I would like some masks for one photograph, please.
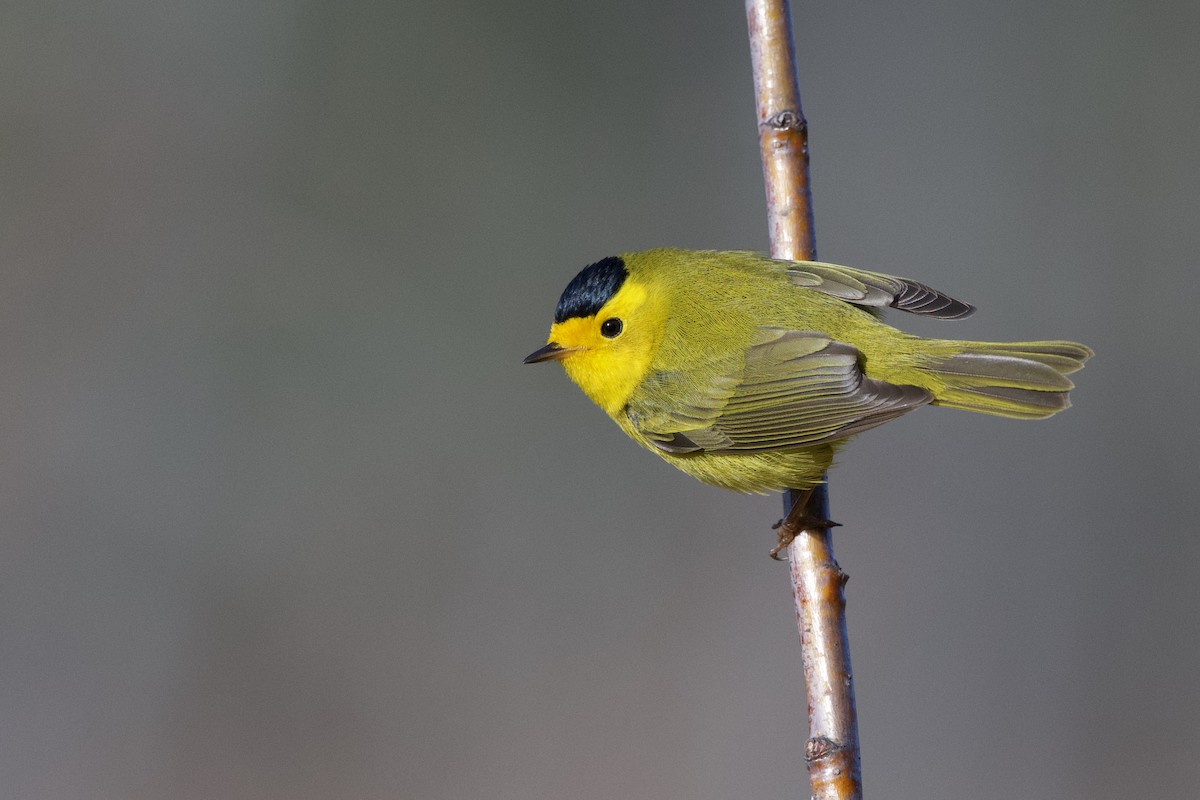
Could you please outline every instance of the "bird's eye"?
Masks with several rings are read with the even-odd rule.
[[[616,338],[622,331],[624,326],[620,318],[609,318],[603,322],[600,329],[602,336],[609,338]]]

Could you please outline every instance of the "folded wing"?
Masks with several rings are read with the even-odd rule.
[[[798,449],[848,437],[887,421],[933,400],[929,391],[915,386],[895,385],[867,378],[861,370],[858,350],[818,332],[763,327],[741,360],[691,374],[657,373],[649,377],[627,410],[631,424],[661,450],[675,454],[698,452],[746,452]]]

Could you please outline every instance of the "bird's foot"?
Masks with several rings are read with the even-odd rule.
[[[777,544],[770,551],[771,558],[778,561],[785,560],[778,555],[786,549],[797,536],[804,530],[827,530],[834,527],[840,527],[840,523],[809,514],[807,508],[813,489],[807,489],[796,500],[786,518],[780,520],[772,526],[772,530],[777,530]]]

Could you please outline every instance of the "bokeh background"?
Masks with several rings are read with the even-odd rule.
[[[767,247],[743,7],[738,2],[45,2],[5,6],[0,33],[0,789],[5,798],[410,798],[414,800],[804,797],[804,703],[786,569],[766,558],[779,499],[736,496],[698,484],[636,448],[552,366],[522,367],[520,358],[542,344],[559,291],[581,265],[615,252],[655,246]],[[1200,330],[1194,305],[1200,234],[1200,6],[1192,2],[1015,2],[887,4],[797,2],[797,45],[811,138],[819,254],[826,259],[916,277],[981,306],[966,323],[896,320],[913,332],[983,339],[1076,338],[1096,348],[1069,413],[1036,425],[928,408],[866,435],[847,450],[831,482],[837,553],[846,570],[867,792],[886,798],[1190,798],[1200,795],[1200,518],[1196,500]]]

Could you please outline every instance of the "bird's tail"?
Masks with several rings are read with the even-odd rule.
[[[1043,418],[1070,407],[1068,393],[1074,384],[1065,376],[1081,368],[1093,352],[1085,345],[1064,341],[999,343],[934,340],[926,353],[933,358],[919,368],[927,377],[927,386],[935,396],[932,404],[1002,416],[1029,419]]]

